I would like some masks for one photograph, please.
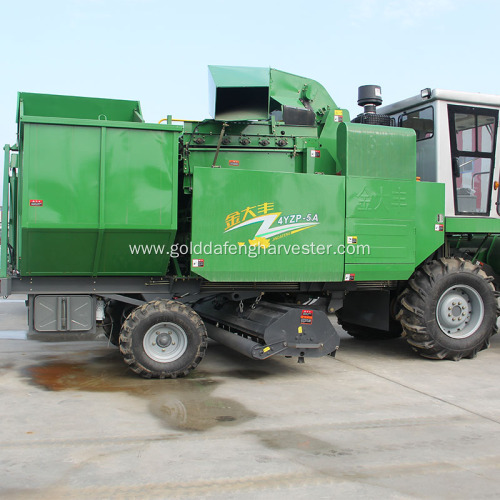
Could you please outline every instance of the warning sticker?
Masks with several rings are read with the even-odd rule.
[[[444,231],[444,225],[442,224],[435,224],[435,231]]]
[[[239,160],[229,160],[229,165],[232,166],[239,166]]]
[[[30,206],[43,206],[43,200],[30,200]]]
[[[302,310],[301,313],[301,324],[312,324],[313,320],[313,311],[311,310]]]
[[[311,150],[311,154],[310,152],[311,157],[318,158],[319,158],[321,153],[320,154],[320,150]]]
[[[337,122],[343,122],[343,110],[335,110],[334,113],[334,121]]]
[[[357,240],[358,240],[357,236],[348,236],[347,239],[347,243],[350,244],[357,244]]]
[[[343,281],[354,281],[355,279],[355,274],[353,273],[349,274],[345,274],[345,280]]]
[[[192,262],[192,267],[195,268],[204,267],[204,259],[193,259]]]

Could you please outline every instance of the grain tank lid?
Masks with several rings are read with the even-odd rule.
[[[18,97],[17,123],[31,117],[75,119],[104,120],[128,122],[144,122],[139,101],[108,99],[32,93],[19,92]]]

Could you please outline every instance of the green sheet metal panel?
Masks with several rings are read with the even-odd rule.
[[[265,67],[224,66],[213,65],[209,65],[209,74],[211,78],[211,83],[218,88],[226,88],[245,87],[249,88],[254,87],[269,87],[270,75],[270,69]]]
[[[346,264],[345,266],[346,280],[359,281],[377,281],[398,280],[405,281],[409,279],[415,270],[406,264],[392,264],[389,266],[386,264],[371,264],[363,263],[361,264]]]
[[[445,207],[445,185],[440,183],[428,182],[416,182],[417,213],[416,220],[416,253],[415,262],[417,266],[444,244],[444,239],[445,235],[443,222]]]
[[[397,179],[416,180],[416,145],[415,132],[411,129],[348,123],[341,123],[337,130],[338,157],[343,173],[350,177],[354,176],[371,177],[387,179]]]
[[[324,87],[319,83],[314,80],[274,69],[270,69],[270,97],[281,104],[297,108],[304,108],[304,99],[308,101],[312,109],[316,111],[323,109],[337,109],[336,104]]]
[[[339,281],[343,279],[344,259],[336,247],[344,242],[344,222],[345,202],[344,177],[203,168],[197,167],[194,174],[193,221],[192,228],[193,254],[192,271],[207,279],[214,281]],[[265,253],[256,249],[259,244],[268,246]],[[250,257],[250,244],[255,245],[254,257]]]
[[[302,151],[293,155],[288,151],[256,149],[250,151],[238,150],[227,150],[221,149],[218,154],[217,161],[217,166],[224,169],[228,168],[232,169],[236,168],[240,170],[254,170],[278,172],[301,172],[305,170]],[[191,167],[204,167],[211,166],[213,162],[215,153],[214,149],[201,150],[192,148],[190,150],[189,163]]]
[[[27,116],[34,117],[51,117],[118,121],[133,122],[142,121],[140,103],[137,101],[82,97],[32,93],[22,92],[18,94],[18,122]]]
[[[123,128],[109,127],[102,121],[102,126],[52,125],[24,123],[23,135],[22,195],[20,217],[21,235],[19,265],[21,275],[161,275],[165,273],[169,258],[167,253],[132,252],[130,245],[169,245],[175,237],[177,218],[177,139],[180,127],[165,127],[165,131],[147,130],[127,129],[124,122]]]
[[[463,233],[500,233],[500,219],[480,217],[446,217],[446,224],[445,228],[447,233],[454,233],[458,234]]]
[[[355,238],[357,247],[369,246],[369,253],[355,253],[346,256],[346,263],[406,263],[413,268],[415,257],[415,181],[391,181],[383,179],[377,179],[353,177],[346,180],[346,239]]]
[[[103,208],[101,215],[102,249],[96,256],[95,269],[101,274],[165,274],[169,260],[168,251],[174,240],[177,226],[177,142],[178,134],[149,130],[135,130],[114,128],[106,129],[104,170],[101,187]],[[158,248],[165,247],[165,251],[138,253],[131,254],[128,245],[154,245]]]
[[[337,130],[338,157],[342,172],[346,174],[346,245],[355,240],[351,252],[345,256],[346,266],[346,279],[359,281],[407,279],[414,272],[415,262],[416,159],[415,152],[415,133],[391,127],[373,126],[341,123]]]

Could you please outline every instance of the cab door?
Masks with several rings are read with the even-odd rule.
[[[448,108],[451,148],[455,214],[473,216],[489,216],[492,202],[492,191],[498,119],[498,110],[487,108],[453,105],[449,104]]]

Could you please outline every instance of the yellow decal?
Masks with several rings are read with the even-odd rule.
[[[303,329],[302,326],[299,326],[298,329],[298,333],[301,334],[303,333]]]
[[[264,237],[256,237],[255,239],[251,240],[249,240],[249,244],[252,246],[264,248],[268,248],[270,245],[270,240]]]
[[[319,218],[318,213],[295,213],[287,214],[276,210],[274,202],[267,201],[262,203],[251,206],[250,205],[240,210],[229,213],[225,219],[225,233],[255,224],[256,230],[253,238],[247,240],[250,245],[266,249],[270,246],[270,242],[296,233],[312,227],[319,224]],[[247,243],[237,242],[241,247]]]
[[[268,352],[271,348],[269,347],[265,347],[263,350],[264,353]]]

